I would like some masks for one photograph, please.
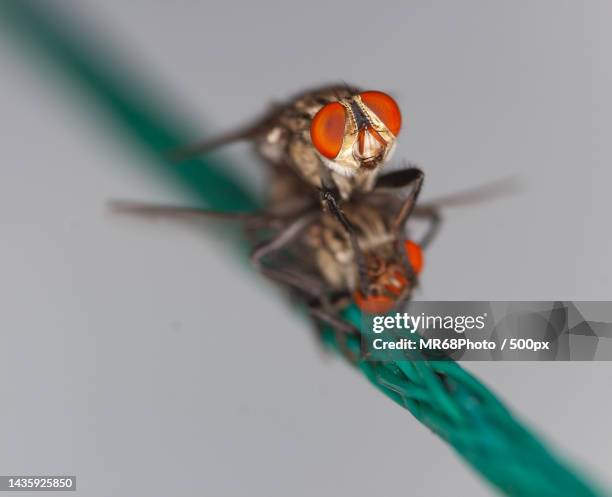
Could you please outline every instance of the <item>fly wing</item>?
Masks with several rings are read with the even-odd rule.
[[[271,109],[259,119],[248,125],[227,133],[216,138],[200,141],[168,153],[168,159],[178,163],[209,152],[222,146],[241,141],[255,140],[268,132],[277,125],[284,126],[281,122],[281,117],[284,113],[297,119],[304,118],[310,119],[324,104],[354,95],[360,90],[345,84],[332,84],[309,90],[296,95],[287,102],[273,104]]]
[[[262,136],[273,127],[278,117],[278,105],[261,118],[248,125],[226,133],[215,138],[202,140],[178,149],[169,152],[167,156],[169,160],[179,163],[210,152],[223,146],[242,141],[252,141]]]
[[[519,181],[516,177],[512,176],[489,182],[473,188],[441,196],[432,200],[426,202],[416,207],[415,212],[434,208],[438,209],[450,207],[462,207],[474,205],[496,199],[502,196],[515,194],[523,190]]]

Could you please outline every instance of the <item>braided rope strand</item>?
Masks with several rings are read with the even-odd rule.
[[[506,495],[512,497],[603,497],[603,493],[592,488],[574,473],[529,432],[487,388],[454,361],[429,361],[422,359],[415,361],[373,362],[361,358],[355,365],[379,390],[398,404],[412,413],[414,417],[451,445],[469,464]],[[345,312],[345,318],[358,328],[361,322],[360,312],[354,305]],[[336,341],[337,333],[328,328],[323,331],[324,342],[338,350]],[[350,344],[356,358],[359,354],[360,343],[354,338]]]

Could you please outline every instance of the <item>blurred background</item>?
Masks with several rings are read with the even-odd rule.
[[[0,390],[2,394],[0,468],[2,474],[76,474],[81,495],[141,495],[282,496],[404,494],[485,496],[494,493],[447,446],[338,359],[323,353],[282,295],[233,256],[215,232],[170,222],[148,222],[109,214],[106,204],[113,197],[192,206],[196,197],[151,171],[151,157],[131,143],[104,109],[57,70],[49,57],[34,56],[9,15],[0,24],[0,131],[3,155],[0,180]],[[193,137],[213,135],[250,121],[274,102],[321,83],[340,81],[393,94],[406,118],[394,161],[411,160],[427,172],[423,201],[512,175],[521,179],[522,191],[483,204],[446,211],[443,229],[427,254],[419,299],[546,300],[609,300],[612,282],[609,186],[612,180],[611,2],[529,1],[295,2],[97,1],[53,0],[45,8],[81,27],[81,40],[97,40],[98,49],[157,104],[190,125]],[[475,363],[464,365],[487,384],[551,445],[610,487],[612,363]],[[243,182],[263,191],[262,169],[243,144],[216,154]]]

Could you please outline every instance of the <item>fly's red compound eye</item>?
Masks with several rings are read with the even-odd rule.
[[[424,260],[423,253],[421,247],[417,244],[409,240],[406,240],[404,245],[408,259],[415,273],[418,274],[422,271],[424,264]]]
[[[343,105],[337,102],[326,104],[313,118],[310,130],[311,139],[314,145],[321,155],[329,159],[334,159],[340,151],[344,139],[345,125],[345,109]]]
[[[376,91],[368,91],[360,94],[361,99],[366,106],[381,120],[393,135],[397,136],[400,130],[402,122],[401,112],[396,102],[388,95],[382,92]]]
[[[370,295],[366,297],[359,291],[354,292],[354,300],[357,306],[364,312],[372,314],[379,314],[388,312],[393,308],[396,302],[394,299],[383,295]]]

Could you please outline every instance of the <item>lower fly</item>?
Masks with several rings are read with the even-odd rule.
[[[411,298],[424,264],[423,250],[431,243],[440,226],[439,208],[483,200],[508,190],[507,181],[447,197],[426,205],[416,206],[423,174],[418,168],[407,168],[380,176],[370,194],[348,200],[342,207],[354,231],[349,233],[335,215],[320,209],[302,180],[282,169],[276,170],[272,177],[268,204],[261,212],[249,214],[217,212],[203,209],[124,202],[114,202],[112,207],[121,212],[155,217],[204,218],[241,222],[252,245],[251,262],[266,276],[290,291],[305,303],[316,322],[329,325],[341,336],[360,335],[359,330],[342,318],[342,312],[351,301],[366,313],[387,313]],[[429,229],[417,240],[407,237],[407,222],[412,217],[426,218]]]
[[[243,222],[248,237],[253,243],[251,262],[266,276],[298,296],[306,304],[315,321],[332,326],[338,333],[358,335],[360,331],[341,318],[341,311],[352,300],[365,312],[378,313],[387,312],[411,296],[423,266],[422,249],[429,244],[438,227],[439,215],[434,208],[414,210],[418,192],[415,188],[402,197],[396,194],[415,184],[414,177],[422,177],[422,171],[412,168],[382,176],[371,194],[345,202],[344,211],[355,231],[355,237],[351,236],[334,215],[319,208],[309,195],[302,181],[282,171],[273,177],[271,192],[280,192],[277,197],[271,194],[270,203],[261,213],[247,214],[223,213],[206,210],[124,202],[117,202],[113,204],[118,211],[150,216],[205,217]],[[406,239],[406,222],[412,215],[425,216],[431,221],[429,231],[418,241]]]

